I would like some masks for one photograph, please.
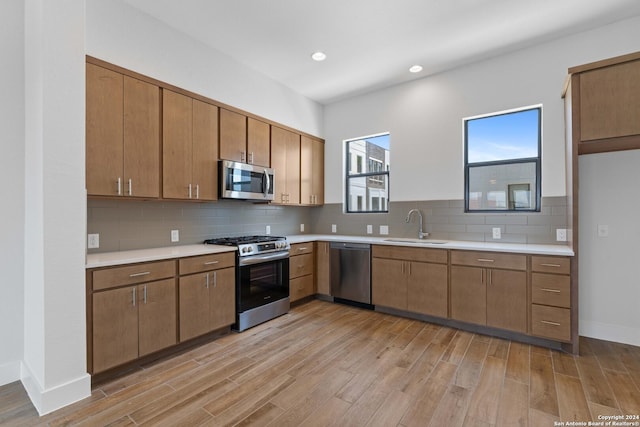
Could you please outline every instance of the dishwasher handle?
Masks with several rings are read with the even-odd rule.
[[[343,249],[350,250],[348,249],[361,250],[370,250],[371,245],[367,243],[344,242],[331,242],[330,245],[330,249]]]

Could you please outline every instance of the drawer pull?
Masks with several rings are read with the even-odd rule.
[[[540,320],[540,323],[547,324],[545,325],[557,326],[561,326],[561,324],[556,322],[548,321],[544,320]]]
[[[219,261],[207,261],[209,262],[205,262],[204,265],[213,265],[219,263]]]
[[[303,251],[309,249],[306,247],[302,247],[297,249],[300,251]]]
[[[133,273],[128,276],[132,278],[134,277],[138,277],[148,275],[151,273],[148,271],[145,272],[135,273]]]
[[[561,293],[561,291],[556,289],[542,288],[540,288],[541,291],[553,293]]]
[[[493,263],[494,261],[493,259],[479,258],[476,260],[479,262],[489,262]]]
[[[560,268],[561,266],[560,264],[546,263],[542,263],[539,265],[546,267],[551,267]]]

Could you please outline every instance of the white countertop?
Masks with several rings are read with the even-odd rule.
[[[421,242],[417,239],[411,239],[388,237],[304,234],[303,234],[287,236],[288,241],[292,244],[304,242],[320,241],[337,242],[364,243],[383,245],[388,245],[445,249],[476,250],[484,251],[563,256],[573,256],[574,252],[567,246],[561,245],[527,244],[488,242],[431,240],[431,242],[439,242],[429,244],[429,238]],[[91,254],[87,254],[86,268],[94,268],[183,257],[236,251],[234,247],[198,244],[187,245]]]
[[[133,263],[154,261],[167,259],[202,255],[236,251],[235,247],[199,244],[187,245],[123,251],[88,254],[86,258],[86,268],[95,268]]]
[[[336,235],[320,235],[310,234],[308,235],[295,235],[287,236],[288,241],[293,244],[302,242],[317,241],[362,243],[403,246],[447,249],[476,250],[496,252],[505,252],[544,255],[567,256],[574,256],[574,252],[570,247],[563,245],[539,244],[503,243],[495,242],[457,241],[446,241],[433,239],[430,244],[430,239],[424,239],[422,242],[418,239],[411,239],[391,237],[356,236]]]

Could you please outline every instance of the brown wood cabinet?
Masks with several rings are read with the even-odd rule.
[[[171,270],[167,268],[167,262],[157,262],[94,271],[94,281],[98,286],[91,295],[92,321],[90,325],[91,332],[90,353],[93,357],[90,368],[90,373],[98,373],[174,345],[177,341],[177,330],[175,268]],[[117,283],[114,278],[126,276],[124,283]],[[160,280],[152,280],[157,275],[171,277]]]
[[[315,294],[314,283],[314,242],[291,244],[290,253],[289,275],[290,279],[290,301],[294,302],[308,296]]]
[[[180,340],[182,342],[235,323],[235,268],[233,267],[235,260],[233,253],[218,254],[184,258],[179,260],[179,269],[180,273],[179,284]]]
[[[270,167],[270,124],[227,109],[220,108],[220,158],[223,159]]]
[[[322,205],[324,202],[324,142],[302,135],[300,147],[301,157],[300,180],[300,195],[301,204],[308,205]]]
[[[316,257],[316,270],[315,274],[316,284],[316,290],[318,294],[329,296],[331,295],[330,286],[330,247],[329,242],[324,242],[320,241],[316,243],[315,251]]]
[[[457,320],[526,333],[527,329],[527,255],[465,251],[459,251],[453,250],[451,254],[451,317]]]
[[[292,204],[296,205],[300,204],[300,135],[291,131],[280,128],[275,126],[271,126],[271,166],[275,171],[274,204]]]
[[[218,107],[165,89],[163,95],[163,199],[202,200],[217,200],[218,115]]]
[[[566,257],[531,256],[531,334],[538,336],[563,341],[571,341],[571,292],[570,259]]]
[[[86,67],[86,182],[88,196],[119,196],[149,198],[159,198],[160,191],[160,87],[87,62]]]
[[[374,245],[372,249],[372,301],[374,305],[379,305],[417,313],[431,315],[446,318],[448,313],[448,275],[447,266],[448,258],[446,250]]]
[[[271,165],[270,156],[270,125],[262,121],[249,117],[248,116],[247,123],[247,148],[246,148],[248,163],[268,167]]]

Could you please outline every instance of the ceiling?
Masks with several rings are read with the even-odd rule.
[[[324,104],[450,69],[455,67],[624,19],[640,14],[640,0],[340,0],[123,0],[130,5],[310,98]],[[310,56],[317,50],[325,52],[328,58],[322,62],[314,62]],[[416,63],[422,66],[423,72],[412,74],[407,70]]]

